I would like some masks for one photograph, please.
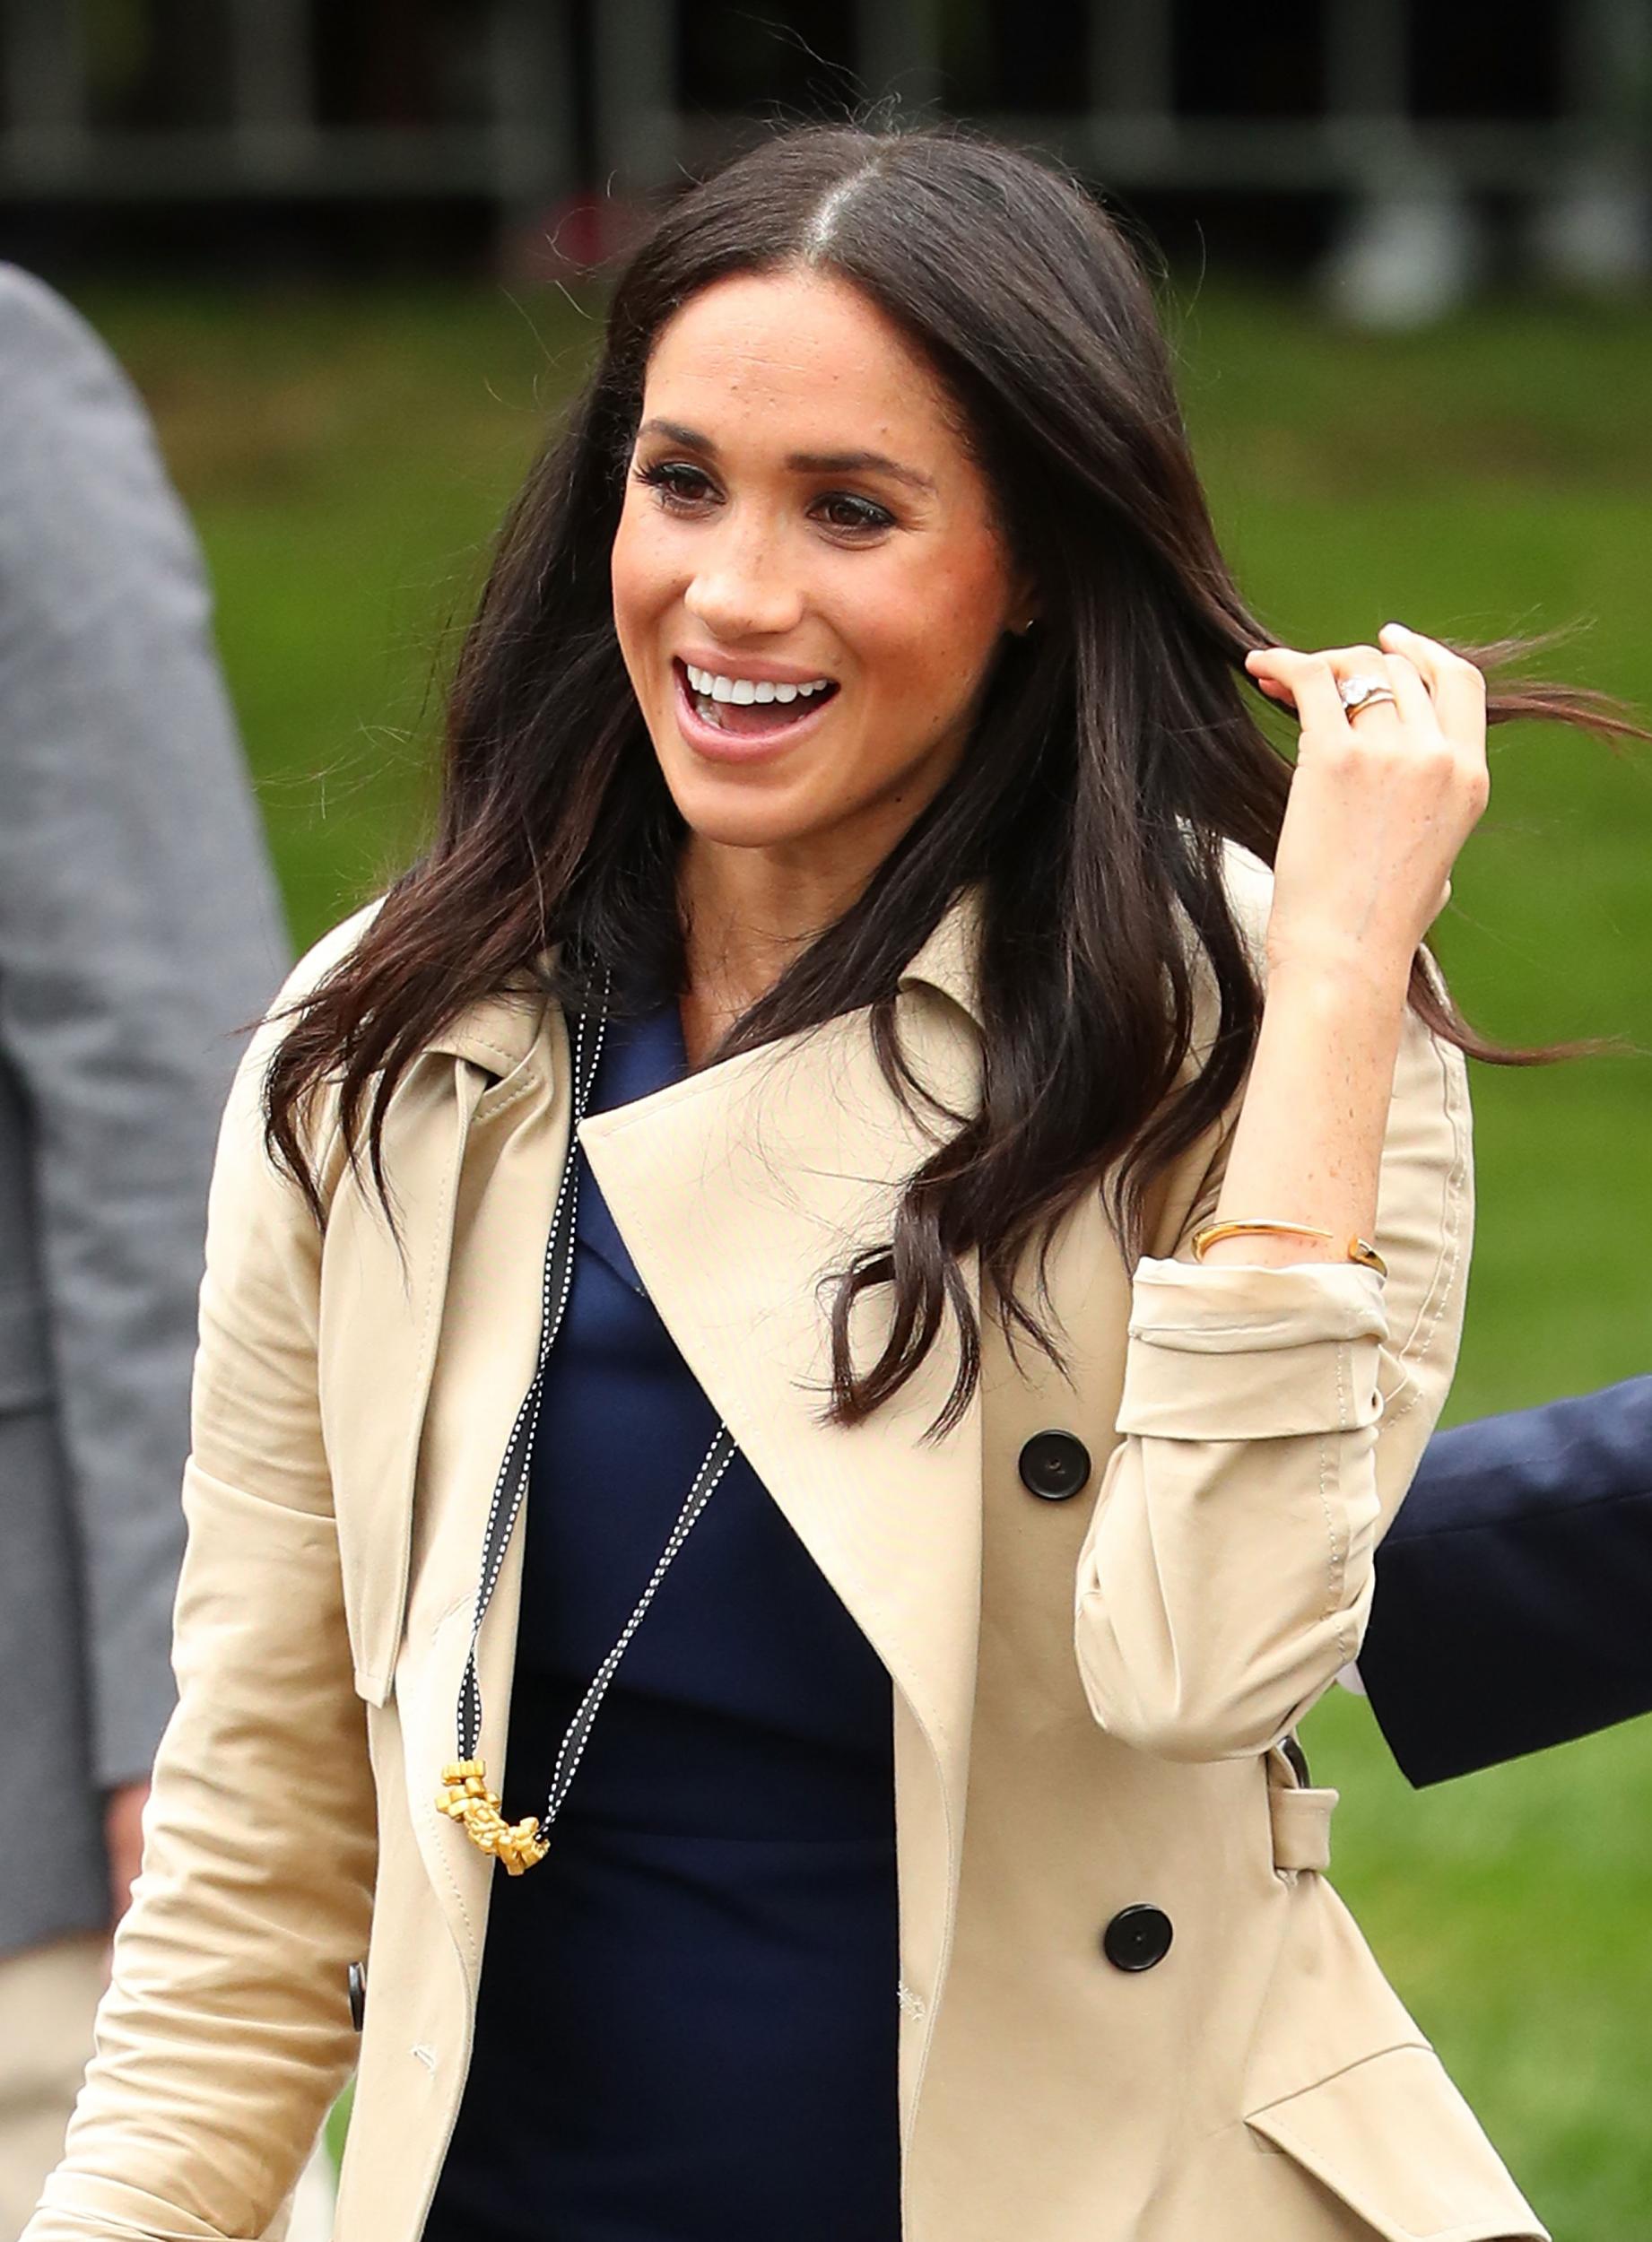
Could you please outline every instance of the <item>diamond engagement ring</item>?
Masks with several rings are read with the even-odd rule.
[[[1354,674],[1337,681],[1337,691],[1346,714],[1350,718],[1368,707],[1383,702],[1397,705],[1396,695],[1383,677],[1369,673]]]

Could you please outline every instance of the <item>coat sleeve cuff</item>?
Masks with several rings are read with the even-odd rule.
[[[1380,1282],[1374,1273],[1353,1264],[1304,1264],[1284,1268],[1258,1268],[1147,1258],[1136,1269],[1118,1432],[1191,1440],[1242,1440],[1314,1435],[1371,1425],[1379,1415],[1378,1353],[1388,1334]]]

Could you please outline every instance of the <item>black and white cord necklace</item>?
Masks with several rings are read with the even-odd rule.
[[[551,1829],[564,1804],[605,1694],[660,1585],[737,1450],[733,1438],[720,1422],[640,1595],[584,1694],[559,1746],[545,1807],[540,1815],[509,1822],[479,1755],[483,1708],[475,1658],[481,1629],[526,1498],[549,1356],[562,1324],[573,1277],[578,1167],[578,1129],[587,1112],[605,1037],[609,986],[605,984],[601,1012],[578,1014],[572,1045],[572,1105],[569,1144],[554,1204],[543,1276],[540,1338],[535,1374],[518,1411],[497,1474],[487,1521],[470,1640],[456,1710],[457,1758],[443,1767],[437,1809],[463,1825],[471,1841],[517,1876],[541,1861],[548,1850]]]

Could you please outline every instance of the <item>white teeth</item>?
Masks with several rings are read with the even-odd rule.
[[[715,701],[739,705],[765,704],[771,702],[789,703],[798,698],[807,699],[830,690],[834,681],[822,677],[799,685],[741,678],[713,673],[685,663],[684,669],[691,688],[697,695]]]

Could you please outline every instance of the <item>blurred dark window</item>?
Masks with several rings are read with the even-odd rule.
[[[309,0],[318,118],[325,125],[418,126],[436,122],[474,122],[485,116],[489,99],[487,58],[491,6],[465,0]]]
[[[1027,115],[1071,115],[1083,112],[1089,100],[1089,10],[1085,0],[956,0],[944,17],[947,105],[965,115],[996,109]]]
[[[1561,0],[1452,0],[1444,6],[1408,0],[1409,99],[1413,113],[1426,118],[1547,118],[1558,114],[1561,104],[1563,24]]]
[[[1174,103],[1179,111],[1195,117],[1298,117],[1317,113],[1325,98],[1325,10],[1320,0],[1271,0],[1265,8],[1235,9],[1229,0],[1179,0],[1174,8]]]
[[[862,94],[855,76],[856,44],[852,11],[846,0],[754,0],[752,4],[720,4],[717,0],[685,0],[679,11],[679,85],[681,100],[691,109],[717,112],[751,108],[762,112],[777,106],[788,114],[841,116]]]
[[[202,8],[198,0],[95,0],[86,12],[87,104],[93,126],[129,129],[211,126],[227,122],[230,106],[227,13],[220,7]]]

